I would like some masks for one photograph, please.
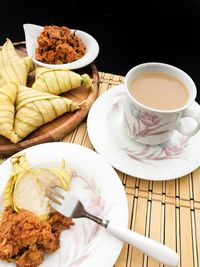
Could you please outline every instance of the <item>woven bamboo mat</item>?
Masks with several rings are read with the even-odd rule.
[[[192,173],[179,179],[167,181],[152,181],[144,180],[129,176],[121,172],[117,171],[126,192],[129,209],[129,227],[139,233],[161,242],[176,250],[180,257],[180,263],[179,267],[196,267],[200,266],[200,227],[197,226],[200,221],[200,168]],[[165,267],[128,244],[124,244],[123,248],[116,262],[115,267]],[[87,132],[86,118],[78,127],[61,141],[75,143],[94,149],[89,139]],[[100,86],[99,95],[110,89],[110,88],[123,82],[124,77],[118,75],[114,75],[109,73],[99,72]]]
[[[165,244],[176,250],[180,257],[180,267],[195,267],[200,266],[200,227],[197,226],[200,221],[200,168],[192,173],[179,179],[167,181],[152,181],[144,180],[129,176],[121,172],[117,171],[120,177],[126,192],[129,209],[129,228],[140,233]],[[163,265],[154,260],[128,244],[124,244],[122,251],[114,267],[161,267]],[[63,141],[80,144],[94,150],[87,134],[86,120],[81,125],[70,134],[63,139]],[[107,73],[99,72],[100,84],[99,94],[101,94],[110,88],[123,82],[124,77]]]

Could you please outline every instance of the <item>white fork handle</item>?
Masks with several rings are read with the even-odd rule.
[[[146,237],[133,231],[126,228],[121,227],[111,222],[109,222],[107,227],[107,231],[117,238],[130,244],[142,251],[149,256],[157,260],[161,263],[170,266],[177,266],[179,263],[179,259],[178,255],[175,251],[168,247],[156,241]]]

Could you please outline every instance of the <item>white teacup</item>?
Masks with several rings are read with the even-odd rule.
[[[124,84],[126,92],[126,97],[123,106],[123,126],[127,135],[133,139],[133,140],[143,144],[154,145],[165,143],[170,139],[174,131],[175,130],[179,131],[182,135],[191,136],[196,134],[200,128],[200,114],[196,111],[192,110],[190,106],[195,100],[197,94],[197,90],[195,84],[189,75],[177,67],[168,64],[152,62],[149,63],[144,63],[136,66],[129,70],[125,77]],[[133,80],[142,75],[150,72],[167,74],[176,78],[185,86],[188,92],[188,96],[184,105],[176,109],[159,109],[148,106],[136,100],[130,92],[130,86]],[[190,117],[190,119],[196,121],[195,125],[190,129],[184,125],[183,120],[184,117]],[[162,98],[165,98],[165,94],[163,94]]]

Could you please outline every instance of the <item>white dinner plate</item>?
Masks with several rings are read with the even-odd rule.
[[[85,147],[75,144],[56,142],[41,144],[25,149],[19,153],[24,152],[27,159],[31,166],[35,168],[40,167],[56,167],[61,166],[61,160],[64,159],[73,172],[72,181],[70,191],[80,199],[85,205],[87,210],[97,216],[107,219],[120,225],[126,227],[128,226],[128,212],[127,201],[124,189],[120,179],[114,169],[95,152]],[[60,239],[60,248],[53,254],[45,256],[43,263],[39,266],[44,267],[109,267],[113,266],[122,248],[123,242],[108,234],[106,230],[102,227],[90,220],[85,218],[73,219],[75,223],[69,230],[63,230]],[[9,157],[0,167],[0,198],[2,204],[3,192],[12,170],[11,162]],[[7,263],[0,260],[0,266],[4,267],[15,266],[15,263]]]
[[[87,126],[89,137],[96,151],[100,154],[115,168],[129,175],[140,178],[150,180],[168,180],[181,177],[191,172],[200,166],[200,130],[194,137],[186,137],[175,131],[170,141],[164,144],[154,146],[144,145],[137,143],[127,136],[122,126],[122,108],[125,92],[123,85],[115,86],[98,97],[89,111],[87,121]],[[191,107],[200,113],[200,107],[198,103],[194,102]],[[184,121],[188,128],[194,126],[192,120],[188,121]]]
[[[75,31],[76,35],[81,38],[86,47],[86,51],[85,55],[81,58],[75,61],[69,63],[63,64],[47,64],[39,61],[35,59],[35,50],[38,45],[37,40],[38,34],[42,31],[44,27],[37,25],[28,23],[23,25],[25,34],[26,47],[28,55],[32,57],[33,61],[38,65],[48,68],[64,68],[72,70],[74,69],[78,69],[86,66],[93,62],[95,60],[99,53],[99,46],[95,38],[88,33],[84,32],[85,31],[70,29],[73,31]]]

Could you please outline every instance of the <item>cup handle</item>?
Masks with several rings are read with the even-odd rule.
[[[192,136],[194,135],[199,131],[200,127],[200,113],[196,112],[198,111],[188,109],[184,111],[181,117],[178,121],[176,125],[176,130],[177,130],[182,134],[186,136]],[[195,120],[197,124],[196,125],[193,129],[189,130],[187,128],[187,131],[185,126],[184,128],[184,126],[180,124],[181,119],[185,117],[189,117]]]

